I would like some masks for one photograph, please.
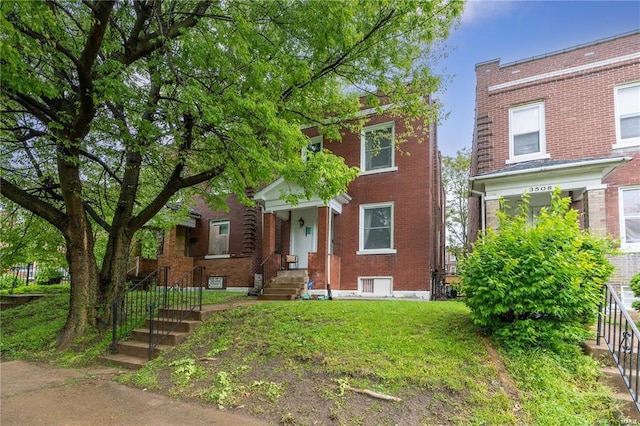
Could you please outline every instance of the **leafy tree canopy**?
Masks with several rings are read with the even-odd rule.
[[[458,257],[462,258],[467,251],[468,241],[467,231],[468,219],[469,173],[470,175],[471,155],[469,148],[464,148],[461,150],[457,151],[455,156],[447,156],[443,157],[443,168],[442,175],[447,199],[446,204],[446,220],[447,242],[450,251]]]
[[[327,137],[340,139],[339,129],[365,105],[373,108],[389,102],[407,116],[435,119],[437,105],[425,102],[425,95],[435,91],[439,80],[430,73],[427,57],[432,43],[446,37],[453,22],[462,11],[463,2],[454,0],[404,1],[314,1],[292,0],[256,1],[136,1],[92,2],[58,1],[27,2],[6,0],[0,4],[1,82],[0,134],[2,138],[0,190],[3,196],[53,225],[64,236],[72,279],[71,312],[85,312],[76,319],[78,330],[100,312],[122,285],[131,236],[169,203],[185,205],[195,192],[220,207],[230,192],[247,202],[245,188],[263,185],[281,176],[304,187],[303,198],[315,193],[326,200],[345,190],[358,171],[347,167],[342,159],[325,152],[304,163],[299,151],[308,143],[300,128],[316,124]],[[97,225],[109,235],[102,263],[93,257],[94,229]],[[357,120],[348,122],[355,128],[362,124]]]

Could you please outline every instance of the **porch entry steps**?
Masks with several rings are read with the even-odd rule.
[[[149,320],[147,320],[144,327],[132,330],[129,340],[121,341],[116,344],[116,353],[100,356],[101,360],[110,363],[114,363],[122,367],[130,369],[138,369],[144,366],[149,360]],[[232,308],[256,303],[255,299],[243,300],[215,305],[204,305],[201,311],[191,311],[184,320],[169,333],[162,343],[154,348],[152,358],[157,357],[160,353],[180,344],[204,321],[217,312]],[[160,330],[175,326],[174,318],[182,316],[183,311],[175,310],[160,309],[154,321],[154,330]]]
[[[307,284],[309,280],[308,271],[305,269],[297,269],[295,270],[280,270],[274,278],[264,286],[262,294],[258,296],[258,300],[277,300],[281,301],[290,300],[294,300],[299,296],[307,292]]]
[[[589,340],[585,343],[584,352],[596,360],[600,366],[600,370],[602,374],[601,380],[609,386],[613,391],[613,396],[621,416],[635,423],[640,421],[640,414],[619,370],[615,361],[606,344],[599,344],[594,340]]]

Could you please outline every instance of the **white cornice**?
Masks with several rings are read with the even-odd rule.
[[[549,78],[557,77],[573,73],[580,72],[599,67],[606,66],[626,61],[640,58],[640,52],[630,54],[591,63],[574,67],[564,69],[545,73],[503,83],[491,86],[488,89],[489,92],[515,86],[533,82]]]

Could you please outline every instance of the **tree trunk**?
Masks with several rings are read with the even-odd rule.
[[[75,338],[83,334],[87,328],[96,326],[96,306],[98,286],[98,270],[94,255],[94,241],[90,226],[85,215],[79,215],[76,220],[70,222],[64,235],[67,243],[67,251],[66,255],[69,266],[71,281],[70,306],[65,326],[59,338],[59,349],[63,349],[73,342]],[[70,219],[74,216],[70,215]]]
[[[111,326],[112,320],[112,302],[125,291],[126,278],[132,237],[127,231],[120,230],[120,232],[114,232],[110,237],[100,273],[99,281],[98,304],[100,308],[98,315],[97,326],[101,332],[107,329]]]

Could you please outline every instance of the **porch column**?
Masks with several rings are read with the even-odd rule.
[[[317,251],[310,259],[310,277],[314,282],[314,289],[325,289],[328,282],[328,272],[329,234],[329,217],[330,211],[329,207],[323,206],[325,207],[318,207],[318,226]]]
[[[585,192],[587,216],[587,227],[592,234],[601,236],[605,236],[607,232],[606,221],[605,189],[592,189]]]
[[[262,256],[262,260],[266,259],[269,255],[275,251],[275,247],[276,237],[275,233],[276,231],[276,217],[274,213],[265,213],[263,217],[264,225],[263,233]]]
[[[486,220],[486,228],[492,228],[497,231],[499,225],[499,221],[496,214],[499,210],[500,206],[500,203],[498,199],[493,200],[486,200],[485,204],[486,206],[485,210]]]

